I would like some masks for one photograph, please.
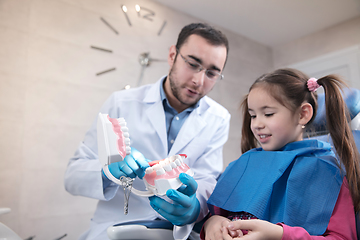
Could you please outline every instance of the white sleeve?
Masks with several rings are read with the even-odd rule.
[[[97,132],[96,127],[97,120],[94,121],[74,155],[70,160],[67,167],[64,180],[65,184],[65,189],[70,193],[74,195],[78,195],[103,200],[108,200],[113,198],[118,188],[118,185],[106,182],[105,178],[105,183],[102,175],[102,167],[98,158],[97,141]],[[109,113],[112,109],[114,98],[112,94],[102,107],[100,111],[104,113]],[[105,184],[109,187],[104,188],[104,184]]]
[[[208,213],[207,201],[214,189],[217,182],[217,179],[221,172],[223,168],[223,146],[228,139],[229,130],[230,122],[230,114],[227,114],[217,129],[204,152],[195,162],[191,167],[194,171],[196,173],[194,177],[198,184],[197,197],[200,203],[201,208],[198,220],[203,219]]]

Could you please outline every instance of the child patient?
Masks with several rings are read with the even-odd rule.
[[[341,86],[345,84],[338,77],[331,75],[318,79],[308,77],[300,71],[293,69],[280,69],[262,76],[254,82],[243,102],[243,119],[241,149],[243,154],[239,159],[229,164],[208,201],[212,216],[205,222],[200,237],[207,240],[228,239],[356,239],[355,215],[360,209],[359,155],[348,122],[347,108],[341,94]],[[303,130],[314,120],[317,109],[317,96],[315,92],[321,85],[324,89],[325,97],[327,127],[335,147],[334,151],[328,143],[313,139],[303,140]]]

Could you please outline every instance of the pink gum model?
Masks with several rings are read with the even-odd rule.
[[[190,168],[185,164],[183,160],[187,157],[184,153],[179,155],[175,155],[165,159],[151,162],[149,163],[150,167],[146,169],[146,173],[144,177],[146,187],[151,190],[157,195],[164,195],[168,189],[176,189],[182,185],[182,183],[179,179],[179,173],[186,173],[193,177],[193,173],[194,174]]]
[[[119,153],[122,157],[124,159],[127,154],[126,152],[126,148],[127,144],[125,143],[126,139],[127,141],[131,141],[129,139],[124,136],[124,133],[118,119],[110,118],[108,115],[107,117],[108,119],[111,123],[113,127],[113,130],[117,137],[117,148]],[[123,128],[125,128],[124,125]]]

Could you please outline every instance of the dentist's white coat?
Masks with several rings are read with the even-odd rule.
[[[213,190],[216,183],[216,179],[222,170],[223,166],[223,159],[222,154],[223,144],[227,141],[229,129],[230,114],[225,108],[206,96],[201,99],[199,107],[193,111],[183,125],[169,153],[168,152],[165,115],[160,95],[160,86],[164,78],[153,84],[133,89],[119,91],[112,94],[103,105],[100,112],[109,114],[111,118],[125,117],[130,135],[131,145],[141,152],[147,159],[154,160],[162,159],[175,154],[184,153],[188,156],[185,161],[195,174],[194,178],[198,184],[197,197],[201,206],[199,219],[203,218],[208,212],[206,202]],[[128,215],[123,215],[124,199],[123,188],[113,184],[104,190],[100,163],[98,159],[97,151],[96,119],[95,120],[75,154],[70,160],[65,175],[65,189],[72,194],[98,199],[99,201],[89,229],[80,239],[107,239],[106,229],[110,226],[117,223],[135,220],[147,220],[154,219],[160,216],[150,206],[148,198],[131,194]],[[132,186],[140,190],[145,190],[143,181],[137,178]]]

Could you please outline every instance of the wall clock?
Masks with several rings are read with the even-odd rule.
[[[128,5],[120,4],[117,6],[119,9],[119,14],[124,16],[119,16],[121,21],[126,21],[128,27],[133,28],[138,26],[132,22],[139,24],[139,20],[144,21],[153,22],[151,23],[155,24],[152,28],[157,30],[153,34],[160,37],[167,25],[167,20],[158,20],[155,11],[149,8],[142,6],[138,4],[134,5]],[[152,58],[149,51],[138,54],[138,62],[141,67],[139,78],[137,82],[137,86],[141,85],[145,69],[150,66],[154,62],[165,62],[168,60],[162,59]],[[117,36],[121,35],[121,31],[117,30],[105,17],[100,17],[100,20],[106,28],[107,28]],[[105,46],[98,46],[90,45],[92,50],[100,51],[112,54],[114,51]],[[96,76],[100,76],[116,70],[116,67],[109,66],[109,68],[99,71],[95,73]],[[139,18],[134,20],[134,17]]]

